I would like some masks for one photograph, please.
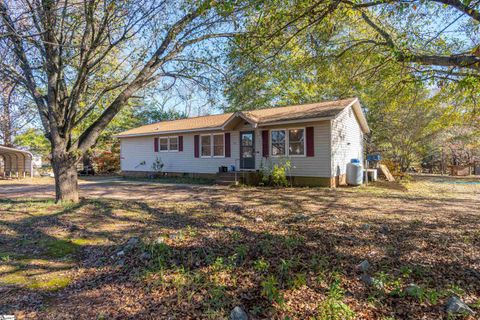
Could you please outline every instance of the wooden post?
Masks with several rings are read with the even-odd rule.
[[[365,160],[365,178],[366,186],[368,186],[368,160]]]

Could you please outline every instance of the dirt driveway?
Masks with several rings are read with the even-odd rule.
[[[95,178],[79,179],[80,193],[80,197],[99,197],[113,199],[136,200],[159,200],[159,198],[172,201],[176,200],[180,201],[190,199],[195,196],[194,194],[208,191],[210,195],[230,188],[223,186],[215,186],[163,183],[144,181],[135,181],[125,180],[120,177],[93,177]],[[0,181],[0,198],[53,198],[55,194],[54,181],[52,178],[33,178],[35,179],[15,180],[6,180]]]

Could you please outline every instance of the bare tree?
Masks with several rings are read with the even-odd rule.
[[[14,85],[9,82],[5,82],[0,84],[1,102],[0,125],[0,136],[4,145],[9,147],[13,146],[12,140],[13,134],[14,136],[13,129],[11,111],[11,97],[14,90]]]
[[[13,82],[3,79],[5,80],[0,80],[0,139],[2,144],[8,146],[14,146],[14,139],[17,134],[28,125],[34,122],[36,116],[30,100],[24,97],[24,93],[18,90],[18,86]]]
[[[229,22],[239,8],[231,1],[225,3],[221,1],[129,0],[122,1],[110,0],[0,0],[0,72],[27,90],[36,106],[47,137],[51,143],[53,168],[55,175],[56,201],[78,201],[78,191],[76,165],[86,151],[93,146],[99,135],[116,115],[140,89],[165,79],[192,78],[192,68],[188,68],[208,45],[199,48],[198,43],[231,36],[233,32]],[[98,114],[85,130],[77,131],[79,124],[90,118],[92,114]],[[180,56],[188,56],[189,65],[177,61]]]

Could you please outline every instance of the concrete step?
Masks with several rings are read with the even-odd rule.
[[[235,174],[217,174],[216,179],[224,179],[228,180],[229,179],[233,179],[234,181],[235,177]],[[239,175],[236,176],[239,177]]]
[[[217,172],[216,175],[219,176],[235,176],[235,172]]]
[[[235,179],[235,175],[217,175],[217,177],[215,178],[220,179]]]
[[[221,185],[234,185],[236,184],[234,180],[233,181],[231,180],[216,180],[216,184]]]

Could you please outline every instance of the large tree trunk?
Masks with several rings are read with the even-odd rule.
[[[65,152],[53,150],[52,155],[52,165],[55,177],[56,202],[78,202],[79,200],[76,161],[75,157]]]

